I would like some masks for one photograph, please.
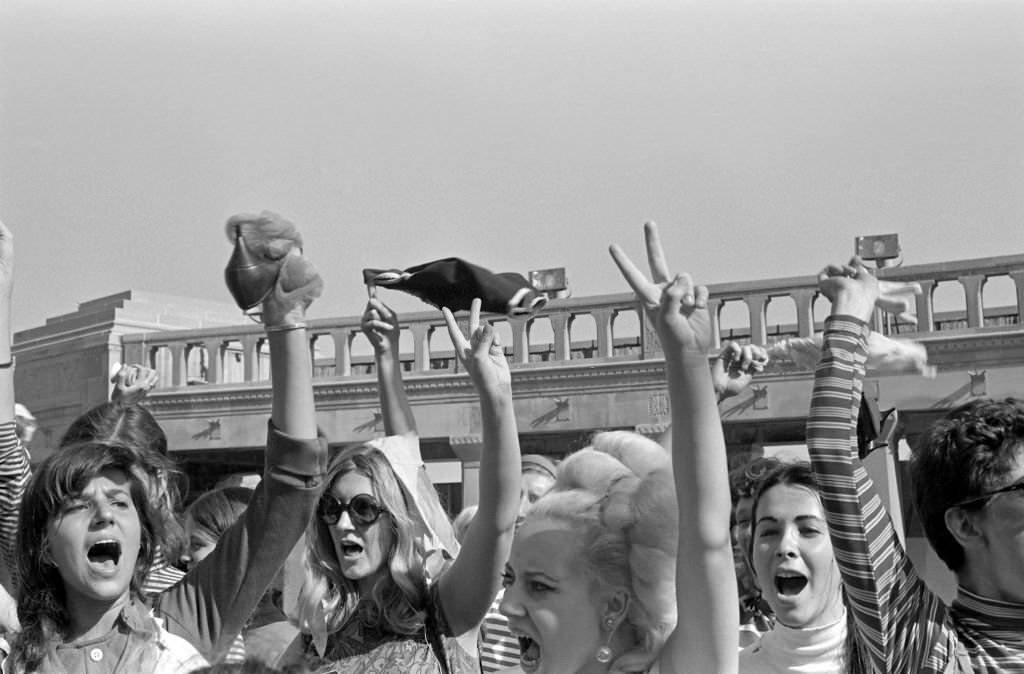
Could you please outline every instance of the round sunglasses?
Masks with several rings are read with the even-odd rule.
[[[338,522],[343,512],[348,512],[350,518],[355,525],[367,526],[375,522],[387,510],[381,507],[373,496],[368,494],[358,494],[346,503],[342,502],[331,494],[327,493],[322,496],[318,505],[317,514],[325,524],[332,525]]]

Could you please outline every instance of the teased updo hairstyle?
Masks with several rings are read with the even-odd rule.
[[[425,552],[420,544],[424,529],[418,518],[411,511],[411,499],[382,452],[370,445],[357,445],[343,450],[332,459],[328,467],[325,493],[329,493],[338,478],[353,472],[368,478],[372,485],[373,496],[386,511],[373,526],[391,527],[393,544],[384,557],[388,573],[378,578],[368,597],[361,595],[358,585],[343,575],[327,525],[315,514],[308,526],[305,577],[298,598],[298,620],[301,630],[312,634],[318,650],[328,659],[343,657],[343,643],[320,644],[322,638],[340,629],[358,611],[362,623],[370,627],[383,627],[398,635],[420,634],[425,624],[428,587],[424,564]]]
[[[564,523],[579,534],[582,545],[578,568],[600,587],[625,591],[630,599],[625,621],[634,632],[635,646],[617,657],[612,666],[617,671],[647,671],[677,623],[675,582],[678,529],[678,511],[669,453],[656,442],[633,432],[611,431],[595,434],[589,447],[576,451],[559,464],[555,486],[527,510],[526,521],[549,520]]]
[[[130,596],[140,600],[143,579],[152,562],[155,549],[162,539],[162,520],[153,508],[148,468],[134,450],[115,443],[90,442],[66,446],[42,462],[29,481],[22,500],[17,535],[17,567],[20,579],[18,613],[23,630],[14,640],[10,657],[15,671],[35,671],[51,645],[65,641],[70,624],[64,582],[49,552],[48,527],[69,500],[79,495],[89,482],[106,470],[119,470],[128,477],[132,499],[140,520],[141,544],[130,586]]]

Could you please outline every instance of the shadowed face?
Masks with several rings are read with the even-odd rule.
[[[970,515],[979,533],[978,544],[964,549],[970,569],[961,581],[968,589],[980,595],[1004,601],[1024,603],[1024,575],[1020,571],[1024,566],[1024,491],[1015,489],[994,495],[972,510]],[[1024,448],[1022,448],[996,488],[1007,487],[1024,482]]]
[[[521,496],[517,524],[522,522],[529,507],[553,487],[555,480],[548,475],[531,470],[523,473],[521,477]]]
[[[207,530],[197,526],[192,517],[185,517],[184,530],[187,542],[187,554],[182,556],[182,560],[190,569],[208,556],[215,548],[217,544],[217,539],[213,538]]]

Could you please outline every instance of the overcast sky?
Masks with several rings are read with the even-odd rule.
[[[501,272],[566,266],[576,297],[626,290],[605,249],[615,241],[642,255],[641,222],[659,221],[673,266],[711,282],[807,274],[851,254],[855,235],[898,231],[908,264],[1024,252],[1024,3],[1008,1],[832,2],[459,1],[151,0],[144,2],[3,0],[0,14],[0,216],[15,233],[17,246],[16,329],[29,328],[95,297],[134,288],[230,301],[221,277],[229,251],[222,224],[233,213],[271,208],[298,223],[328,285],[314,316],[358,314],[364,302],[361,267],[402,267],[454,254]]]

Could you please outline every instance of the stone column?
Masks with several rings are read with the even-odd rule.
[[[613,309],[598,309],[591,312],[595,322],[597,346],[597,356],[603,358],[610,357],[613,352],[612,347],[613,339],[611,326],[613,313]]]
[[[811,289],[799,289],[792,292],[791,296],[795,304],[797,316],[797,329],[799,337],[811,337],[814,332],[813,302],[817,292]]]
[[[413,338],[414,356],[413,371],[418,372],[429,372],[429,325],[420,323],[411,325],[410,330]]]
[[[203,342],[208,358],[207,376],[206,378],[207,382],[213,384],[218,383],[222,380],[223,357],[221,348],[222,342],[218,340],[207,340]]]
[[[449,442],[453,452],[462,463],[463,469],[462,479],[463,499],[463,508],[479,503],[479,475],[480,459],[483,448],[482,436],[476,435],[468,436],[455,436],[449,437]]]
[[[172,365],[172,385],[176,387],[185,386],[187,383],[187,370],[185,358],[185,343],[173,343],[168,346],[171,355]]]
[[[743,298],[748,308],[750,331],[750,340],[752,344],[763,345],[767,342],[766,325],[766,307],[769,299],[767,295],[763,294],[753,294]]]
[[[257,366],[258,360],[257,345],[258,347],[258,336],[254,334],[248,334],[243,336],[239,340],[241,344],[243,361],[243,379],[245,383],[251,383],[256,381],[258,370]]]
[[[916,313],[918,321],[917,332],[931,332],[935,329],[933,309],[933,296],[936,283],[932,280],[918,280],[923,292],[915,297],[916,307]]]
[[[982,288],[986,279],[985,275],[975,274],[957,277],[963,287],[965,292],[968,328],[984,327],[984,321],[982,301]]]
[[[553,334],[554,357],[555,361],[562,362],[569,360],[571,356],[570,351],[570,343],[568,326],[569,314],[560,312],[549,316]]]

